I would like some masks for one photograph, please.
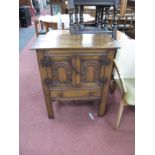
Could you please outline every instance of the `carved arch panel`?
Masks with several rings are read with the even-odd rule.
[[[56,84],[72,83],[72,67],[71,67],[72,65],[70,60],[66,61],[66,60],[64,61],[58,61],[52,62],[51,68],[52,76],[52,81]]]
[[[86,82],[91,83],[95,82],[94,83],[98,81],[100,77],[100,67],[101,69],[100,64],[100,62],[96,60],[85,60],[81,61],[81,82]]]

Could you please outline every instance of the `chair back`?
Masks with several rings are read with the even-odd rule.
[[[123,78],[135,78],[135,40],[133,39],[129,39],[125,34],[121,34],[123,35],[119,41],[120,43],[121,49],[119,49],[117,50],[115,59],[117,63],[118,67],[120,73]],[[114,72],[114,77],[117,78],[117,73]]]

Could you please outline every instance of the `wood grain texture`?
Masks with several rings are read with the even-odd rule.
[[[90,82],[94,81],[95,77],[95,71],[93,67],[89,66],[86,72],[86,79],[89,83]]]
[[[59,68],[58,71],[58,79],[60,82],[64,82],[67,81],[67,77],[66,70],[63,68]]]
[[[55,30],[51,31],[48,31],[50,32],[45,35],[39,36],[31,49],[35,50],[36,49],[70,49],[74,54],[74,50],[71,49],[87,49],[85,50],[92,49],[113,49],[118,48],[120,47],[118,42],[115,40],[113,40],[111,36],[102,34],[70,34],[68,30]],[[62,50],[61,52],[63,52]]]

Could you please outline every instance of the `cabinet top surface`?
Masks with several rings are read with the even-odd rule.
[[[46,35],[40,35],[37,39],[33,45],[31,49],[33,50],[52,49],[113,49],[120,48],[120,46],[118,43],[118,41],[111,39],[113,38],[109,35],[101,34],[70,34],[69,30],[51,30],[53,31],[49,31]]]

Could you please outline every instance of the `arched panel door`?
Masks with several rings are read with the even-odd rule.
[[[81,70],[80,74],[81,74],[80,78],[80,82],[84,85],[99,85],[101,82],[101,84],[105,82],[106,82],[107,77],[106,76],[106,70],[107,68],[110,63],[110,62],[106,54],[105,55],[99,56],[92,56],[94,57],[89,56],[81,57]]]
[[[54,57],[48,57],[48,60],[49,62],[46,68],[47,70],[48,75],[48,79],[52,80],[50,81],[52,82],[50,82],[52,86],[62,86],[71,85],[72,83],[72,61],[71,57],[58,57],[52,56]]]

